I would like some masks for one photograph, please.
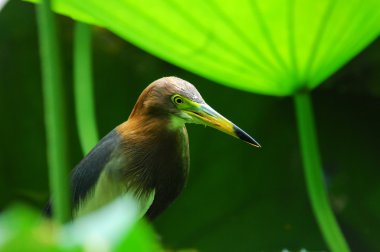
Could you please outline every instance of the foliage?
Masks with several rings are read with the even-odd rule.
[[[117,200],[96,212],[76,220],[63,226],[58,226],[50,220],[42,218],[41,214],[35,210],[22,205],[15,205],[6,210],[0,217],[0,245],[1,251],[106,251],[139,251],[143,252],[148,251],[159,251],[160,248],[156,240],[156,236],[151,228],[142,220],[138,220],[137,204],[130,198],[126,197]]]
[[[69,180],[67,175],[68,165],[68,146],[67,141],[66,104],[63,90],[62,71],[57,33],[54,15],[50,9],[50,0],[43,0],[36,8],[37,16],[40,51],[42,79],[45,118],[47,149],[47,159],[49,167],[49,179],[53,200],[52,202],[55,213],[56,220],[63,223],[69,220],[70,213],[69,194],[68,185],[69,187]]]
[[[244,82],[244,90],[277,95],[296,94],[313,88],[375,38],[379,33],[380,13],[377,9],[379,2],[369,1],[360,9],[356,8],[363,3],[357,1],[347,5],[345,1],[309,1],[300,3],[273,1],[262,3],[251,1],[249,5],[244,1],[224,1],[222,5],[214,2],[176,2],[164,3],[151,1],[150,8],[146,8],[147,2],[121,1],[111,1],[106,5],[91,1],[56,1],[55,8],[60,12],[78,19],[106,27],[143,48],[150,50],[159,56],[172,61],[176,64],[237,88],[241,88]],[[336,251],[349,251],[348,247],[334,217],[327,199],[327,193],[323,184],[322,168],[319,159],[317,142],[304,140],[316,135],[312,121],[301,121],[311,116],[313,112],[307,104],[296,102],[297,112],[304,111],[306,117],[299,115],[300,136],[307,184],[313,209],[323,234],[331,250]],[[329,23],[345,25],[354,21],[344,36],[338,34],[339,25],[332,27]],[[334,53],[332,43],[342,43]],[[305,101],[297,98],[296,101]]]
[[[273,95],[290,95],[300,90],[309,90],[317,86],[364,48],[380,34],[380,2],[376,0],[353,0],[348,3],[344,0],[300,1],[275,0],[269,1],[226,0],[222,1],[184,1],[180,0],[158,1],[110,0],[106,5],[100,0],[54,0],[54,9],[60,13],[82,21],[106,28],[123,38],[151,53],[172,63],[222,84],[252,92]]]
[[[98,106],[99,126],[102,135],[126,118],[138,94],[148,82],[164,75],[178,75],[196,84],[208,102],[247,129],[264,139],[264,149],[256,154],[238,142],[208,130],[189,127],[192,156],[192,171],[188,187],[179,199],[154,223],[165,243],[171,247],[197,247],[202,251],[245,250],[277,250],[281,247],[326,249],[307,204],[304,186],[301,182],[299,155],[289,101],[253,95],[221,87],[162,62],[123,42],[101,29],[95,29],[95,57],[96,102]],[[316,109],[326,171],[325,178],[331,194],[331,199],[341,225],[349,236],[350,245],[359,251],[376,250],[380,248],[377,238],[380,234],[378,226],[380,208],[377,199],[380,191],[377,182],[379,161],[376,157],[379,147],[379,123],[376,117],[379,105],[375,97],[378,89],[377,67],[378,44],[375,44],[361,61],[357,61],[335,79],[335,85],[326,85],[315,94]],[[37,65],[35,30],[30,6],[20,5],[13,10],[5,8],[5,18],[0,14],[2,63],[0,109],[5,119],[0,126],[3,132],[12,132],[3,136],[0,176],[2,206],[14,198],[33,199],[41,206],[47,198],[46,169],[44,161],[44,150],[41,108],[41,93]],[[70,125],[70,147],[72,167],[81,157],[75,133]],[[60,19],[64,29],[61,35],[64,48],[70,48],[72,42],[70,24],[66,19]],[[71,53],[65,53],[64,59],[66,70],[71,68]],[[68,84],[72,77],[69,70],[65,78]],[[15,69],[22,69],[21,74],[14,74]],[[70,84],[64,92],[71,94]],[[14,1],[8,6],[18,6]],[[69,121],[74,122],[72,115]]]
[[[91,49],[91,27],[88,25],[77,21],[75,29],[74,54],[74,65],[75,93],[76,113],[78,124],[78,135],[79,135],[83,153],[86,154],[95,146],[99,139],[95,115],[95,103],[93,97],[92,64]]]

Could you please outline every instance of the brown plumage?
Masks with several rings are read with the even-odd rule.
[[[125,194],[132,194],[140,203],[141,212],[146,214],[148,218],[153,218],[163,211],[181,192],[187,180],[190,164],[188,134],[184,123],[194,123],[207,125],[215,128],[258,147],[260,146],[256,141],[243,131],[218,113],[205,103],[202,97],[193,85],[179,78],[173,77],[166,77],[155,81],[144,90],[137,101],[127,121],[118,126],[100,141],[93,149],[75,168],[72,173],[73,216],[81,216],[99,208],[116,198]]]
[[[185,127],[175,130],[169,129],[170,119],[163,116],[140,116],[135,118],[131,117],[128,121],[115,128],[122,138],[122,146],[123,152],[126,158],[125,168],[120,175],[126,182],[132,183],[138,197],[142,196],[146,197],[155,189],[155,194],[153,202],[147,213],[148,217],[153,218],[164,209],[178,196],[186,182],[189,170],[189,158],[188,135]]]

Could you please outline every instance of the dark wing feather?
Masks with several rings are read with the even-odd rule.
[[[100,141],[80,163],[75,167],[71,173],[72,205],[72,209],[76,208],[81,200],[83,200],[95,185],[104,167],[109,160],[112,153],[120,143],[120,137],[115,129],[103,137]],[[50,216],[52,211],[51,202],[49,202],[45,209],[46,215]]]

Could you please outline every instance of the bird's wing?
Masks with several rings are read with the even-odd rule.
[[[71,172],[71,183],[72,209],[76,209],[81,201],[85,199],[86,197],[96,184],[99,177],[103,169],[107,163],[110,159],[112,153],[116,149],[120,142],[119,136],[115,129],[103,137],[100,141]],[[45,208],[44,211],[47,216],[51,216],[52,212],[52,206],[50,201]]]
[[[77,208],[80,201],[84,200],[88,194],[95,185],[97,183],[98,179],[104,168],[110,159],[112,154],[119,144],[120,142],[120,138],[118,134],[115,129],[114,129],[103,138],[101,140],[81,162],[76,166],[72,172],[71,177],[72,199],[73,209]]]

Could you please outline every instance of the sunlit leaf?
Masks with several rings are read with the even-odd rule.
[[[144,1],[122,0],[109,0],[106,5],[102,0],[54,0],[55,9],[59,12],[79,20],[105,27],[134,44],[172,63],[223,84],[248,91],[274,95],[289,95],[300,89],[312,89],[328,77],[377,37],[380,31],[380,1],[375,0],[361,1],[357,0],[347,1],[341,0],[301,1],[283,0],[261,1],[235,0],[213,1],[195,0],[191,1],[173,0],[164,1],[152,0]]]

